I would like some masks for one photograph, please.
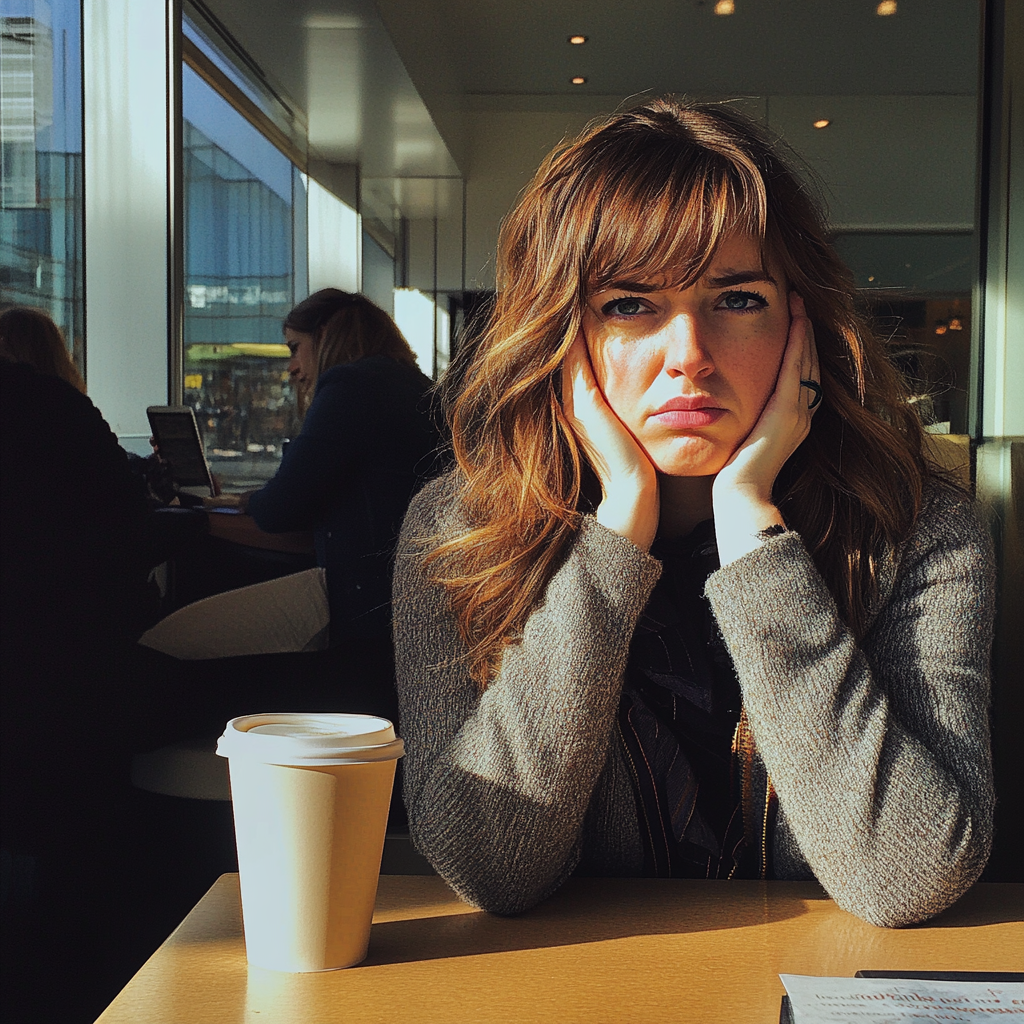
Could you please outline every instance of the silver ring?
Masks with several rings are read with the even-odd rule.
[[[807,408],[812,411],[822,400],[823,394],[823,390],[820,384],[816,381],[805,379],[800,379],[801,386],[809,389],[814,393],[814,397]]]

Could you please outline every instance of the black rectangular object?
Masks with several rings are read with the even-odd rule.
[[[187,406],[149,406],[146,411],[161,457],[169,464],[174,482],[178,487],[207,487],[211,496],[215,489],[192,408]]]
[[[857,971],[855,978],[936,981],[991,983],[1024,983],[1024,972],[1019,972],[927,971],[914,972],[910,971]]]

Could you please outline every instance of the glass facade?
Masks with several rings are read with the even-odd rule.
[[[839,253],[854,272],[856,283],[881,335],[889,339],[891,354],[911,384],[921,420],[934,433],[968,434],[972,296],[975,272],[975,237],[969,232],[887,233],[867,232],[839,235],[834,239]]]
[[[84,335],[82,108],[81,73],[81,10],[79,0],[4,0],[0,5],[0,148],[2,152],[2,188],[0,192],[0,289],[6,302],[45,309],[61,328],[80,371],[85,372]]]
[[[281,322],[304,288],[306,195],[302,176],[291,162],[188,66],[183,69],[184,258],[185,262],[184,365],[184,399],[195,409],[213,471],[230,487],[257,486],[276,472],[283,442],[299,431],[298,399],[287,372],[288,351],[281,335]]]

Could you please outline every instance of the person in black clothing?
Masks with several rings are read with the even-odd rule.
[[[0,357],[0,756],[2,760],[3,958],[2,1017],[13,1020],[91,1021],[125,981],[123,907],[128,786],[127,658],[137,636],[150,622],[140,612],[151,603],[147,586],[150,509],[114,434],[90,400],[66,380]],[[60,963],[64,985],[46,986],[37,965]]]
[[[277,475],[260,490],[233,498],[211,500],[241,504],[263,530],[271,533],[313,528],[318,563],[326,568],[331,619],[330,642],[332,647],[349,640],[391,640],[390,592],[393,550],[407,506],[419,485],[434,472],[440,438],[429,412],[430,379],[418,369],[413,352],[389,316],[364,296],[329,288],[318,291],[296,306],[284,320],[283,331],[292,354],[289,369],[300,385],[314,392],[300,435],[289,444]]]
[[[61,330],[48,313],[41,309],[23,306],[9,306],[0,313],[0,358],[13,363],[28,365],[41,374],[58,377],[71,385],[82,394],[87,394],[86,384],[68,349]],[[168,505],[176,496],[168,465],[155,454],[143,456],[126,451],[128,465],[151,506]],[[158,545],[160,529],[153,529],[154,540]],[[173,537],[164,537],[164,542],[172,541]]]

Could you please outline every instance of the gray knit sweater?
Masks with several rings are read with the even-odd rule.
[[[994,607],[994,570],[989,537],[971,500],[938,484],[931,489],[915,533],[890,560],[869,631],[858,647],[797,532],[784,533],[711,575],[705,590],[733,660],[755,740],[780,799],[773,854],[777,878],[816,878],[840,906],[874,924],[898,926],[926,919],[953,903],[979,877],[991,844],[993,797],[988,723],[989,663]],[[497,676],[482,695],[466,673],[463,648],[444,590],[429,581],[422,565],[423,540],[447,534],[460,523],[450,477],[434,481],[415,498],[406,517],[394,577],[394,628],[401,721],[406,745],[404,796],[414,843],[458,894],[483,909],[506,914],[523,911],[555,891],[573,871],[609,876],[642,874],[643,852],[633,789],[614,726],[632,632],[661,571],[661,563],[588,517],[517,643],[506,650]]]

